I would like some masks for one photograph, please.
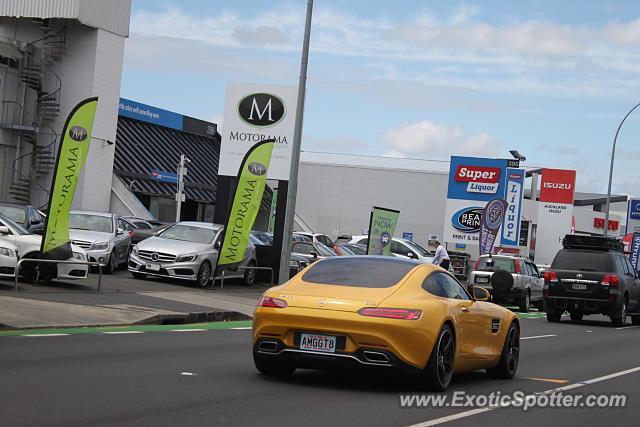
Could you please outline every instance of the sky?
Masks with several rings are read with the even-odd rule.
[[[527,157],[526,166],[577,169],[577,191],[606,192],[613,138],[620,121],[640,100],[640,6],[636,0],[561,0],[488,0],[468,2],[426,0],[315,0],[313,12],[302,147],[306,151],[447,160],[452,155],[507,158],[513,148]],[[121,96],[168,110],[218,123],[224,133],[224,99],[227,82],[298,85],[307,1],[201,0],[132,0],[130,36],[126,41]],[[640,196],[640,108],[626,120],[618,135],[613,192]]]

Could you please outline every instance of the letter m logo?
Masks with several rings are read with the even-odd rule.
[[[250,113],[248,120],[255,120],[253,115],[256,114],[259,120],[262,120],[265,113],[268,112],[268,119],[271,123],[274,121],[272,117],[272,100],[270,97],[261,112],[258,103],[255,96],[253,98]]]

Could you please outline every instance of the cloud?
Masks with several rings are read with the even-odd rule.
[[[540,151],[548,152],[568,156],[579,156],[581,151],[577,148],[573,147],[560,146],[544,143],[537,146],[536,149]]]
[[[433,159],[447,159],[452,155],[459,155],[493,157],[497,156],[501,151],[503,143],[495,140],[486,132],[476,133],[468,133],[458,125],[446,126],[427,120],[415,123],[405,123],[387,130],[382,134],[382,140],[393,148],[384,155],[394,157],[426,156]]]
[[[237,28],[233,31],[232,36],[246,45],[251,46],[261,46],[283,44],[291,40],[276,27],[262,25],[255,28],[251,28],[245,27]]]
[[[604,36],[609,42],[620,45],[629,45],[638,46],[640,43],[640,19],[635,19],[637,20],[628,23],[612,22],[605,27],[603,32]]]

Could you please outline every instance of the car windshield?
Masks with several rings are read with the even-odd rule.
[[[184,224],[176,224],[159,233],[159,237],[168,239],[193,242],[197,243],[208,244],[212,243],[215,236],[218,230],[214,229]]]
[[[354,254],[359,255],[366,255],[366,247],[361,247],[353,245],[348,246],[348,247]]]
[[[407,245],[421,256],[426,257],[430,256],[430,253],[425,249],[423,247],[412,241],[407,240],[403,240]]]
[[[303,275],[302,280],[311,283],[344,286],[374,288],[387,288],[395,285],[403,279],[417,264],[410,261],[401,261],[396,258],[368,257],[334,257],[316,263]]]
[[[551,265],[551,270],[569,270],[592,271],[599,271],[603,272],[614,271],[609,252],[605,251],[573,250],[561,250],[556,256]]]
[[[0,225],[4,225],[14,230],[15,233],[19,235],[27,235],[32,234],[21,226],[5,216],[1,215],[0,216]]]
[[[328,247],[325,245],[321,243],[316,243],[315,246],[318,250],[319,254],[322,256],[336,256],[339,254],[332,248]]]
[[[356,254],[350,247],[344,246],[338,246],[338,248],[342,255],[356,255]]]
[[[71,213],[69,216],[69,229],[85,230],[109,233],[113,233],[113,222],[111,216],[106,216],[87,214]]]
[[[515,273],[515,266],[514,259],[512,258],[494,256],[492,257],[483,257],[479,259],[478,264],[475,270],[480,271],[494,271],[503,270],[511,273]],[[493,265],[490,265],[490,258],[493,262]]]
[[[25,209],[21,207],[11,206],[0,206],[0,214],[4,215],[13,221],[17,223],[24,224],[26,219],[26,213]]]

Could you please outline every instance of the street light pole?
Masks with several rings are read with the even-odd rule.
[[[290,266],[290,255],[292,243],[291,242],[295,212],[299,163],[301,147],[301,138],[304,112],[309,46],[313,4],[313,0],[308,0],[307,6],[305,28],[300,70],[293,142],[291,160],[290,175],[287,192],[287,199],[282,239],[282,248],[278,279],[279,283],[283,283],[289,278]]]
[[[610,208],[611,191],[614,163],[616,144],[617,138],[620,130],[623,124],[627,118],[634,110],[640,106],[640,102],[627,113],[620,123],[616,131],[613,142],[609,175],[608,188],[606,203],[606,208],[604,230],[604,237],[606,238],[608,235]]]
[[[181,203],[183,202],[184,194],[183,195],[184,187],[184,177],[187,171],[185,167],[185,163],[191,161],[183,154],[181,154],[179,164],[177,170],[178,180],[177,184],[176,203],[176,222],[180,222],[181,210]]]

